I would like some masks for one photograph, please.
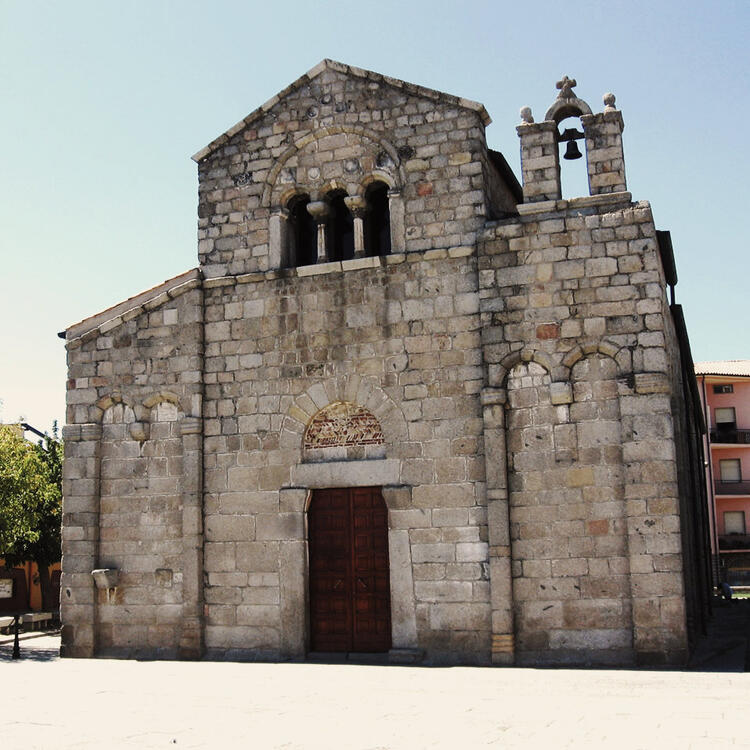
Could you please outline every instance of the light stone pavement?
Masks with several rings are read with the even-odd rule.
[[[86,748],[254,748],[374,750],[384,748],[629,748],[688,749],[750,747],[747,711],[750,694],[750,674],[639,671],[389,667],[352,665],[62,660],[53,656],[58,639],[48,636],[23,640],[24,660],[11,662],[8,638],[0,641],[0,676],[3,688],[0,716],[0,749],[7,750]]]

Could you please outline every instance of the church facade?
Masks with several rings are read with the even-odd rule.
[[[668,234],[656,231],[650,206],[627,193],[622,148],[622,117],[608,94],[603,112],[593,113],[564,77],[557,98],[541,123],[524,107],[519,127],[524,186],[484,138],[489,116],[480,104],[326,60],[199,152],[198,267],[67,329],[68,379],[61,607],[64,655],[173,658],[298,659],[321,653],[382,653],[399,662],[498,664],[619,664],[683,662],[704,612],[701,506],[693,491],[695,420],[684,372],[690,355],[666,292],[676,281]],[[561,200],[559,155],[561,142],[585,145],[591,195]],[[583,130],[558,130],[572,116]]]

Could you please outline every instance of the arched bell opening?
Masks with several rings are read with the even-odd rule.
[[[365,194],[367,209],[364,220],[364,236],[365,254],[370,257],[388,255],[391,251],[391,228],[389,198],[388,194],[389,188],[385,183],[377,181],[369,185]]]
[[[353,259],[355,250],[354,241],[354,226],[353,217],[344,200],[348,194],[343,190],[337,190],[327,194],[326,199],[330,207],[329,230],[327,234],[328,256],[331,261],[339,261]]]
[[[582,123],[579,116],[574,115],[566,117],[558,122],[558,130],[557,139],[559,151],[559,160],[561,176],[561,193],[563,198],[569,198],[585,196],[589,194],[589,190],[585,138]]]
[[[306,193],[292,197],[287,204],[288,216],[288,227],[287,234],[288,250],[287,255],[289,267],[296,267],[314,264],[317,262],[317,231],[315,221],[306,208],[310,202],[310,198]]]
[[[545,114],[545,120],[554,121],[558,129],[556,137],[559,149],[560,189],[561,198],[589,196],[589,186],[585,134],[581,117],[593,114],[587,102],[577,97],[573,89],[577,84],[576,80],[564,75],[561,80],[556,83],[556,87],[559,91],[557,98]],[[561,176],[564,169],[565,177]]]

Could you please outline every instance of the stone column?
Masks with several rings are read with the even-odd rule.
[[[289,247],[287,230],[289,213],[285,208],[277,208],[271,212],[269,223],[269,269],[285,268],[293,265],[289,256]]]
[[[297,659],[304,658],[307,645],[306,641],[308,604],[308,559],[305,516],[305,508],[308,492],[306,488],[281,488],[279,495],[279,505],[281,513],[298,516],[296,520],[290,523],[291,538],[279,541],[280,613],[280,657],[284,659]]]
[[[327,245],[326,226],[331,214],[330,208],[329,204],[324,201],[316,201],[308,204],[306,208],[317,224],[317,263],[323,263],[328,262],[329,258]]]
[[[348,196],[343,199],[346,205],[353,217],[354,241],[354,258],[360,258],[365,257],[364,220],[368,207],[364,198],[360,196]]]
[[[91,572],[98,567],[101,440],[102,427],[97,422],[80,425],[68,425],[63,428],[65,459],[63,466],[63,511],[62,568],[60,613],[62,624],[61,656],[91,658],[96,654],[96,590]]]
[[[605,94],[604,99],[606,107],[602,113],[583,115],[581,119],[585,136],[587,156],[590,194],[595,195],[617,192],[623,192],[627,190],[623,155],[622,132],[624,125],[621,112],[614,108],[615,97],[611,94]]]
[[[487,493],[489,548],[490,595],[492,618],[492,663],[498,665],[512,665],[514,661],[513,596],[512,586],[509,511],[507,480],[505,425],[505,403],[508,395],[505,389],[485,387],[482,392]]]
[[[203,475],[203,447],[202,420],[198,417],[185,416],[181,422],[183,472],[181,480],[181,494],[183,506],[182,529],[183,539],[183,601],[181,633],[179,647],[180,659],[199,659],[203,652],[203,615],[202,611],[203,551],[202,479]]]
[[[522,170],[524,202],[527,203],[561,199],[561,187],[557,124],[550,119],[539,123],[525,122],[516,127],[521,143],[521,164]]]
[[[405,253],[405,211],[402,194],[400,190],[393,189],[388,191],[390,223],[391,243],[391,252],[394,253]]]

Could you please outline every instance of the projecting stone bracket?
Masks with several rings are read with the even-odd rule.
[[[105,568],[103,569],[96,569],[92,571],[92,575],[97,588],[102,589],[111,589],[116,588],[119,582],[119,570],[115,568]]]
[[[116,598],[117,588],[119,581],[119,570],[115,568],[93,569],[92,574],[97,589],[106,590],[107,603],[114,603]]]

